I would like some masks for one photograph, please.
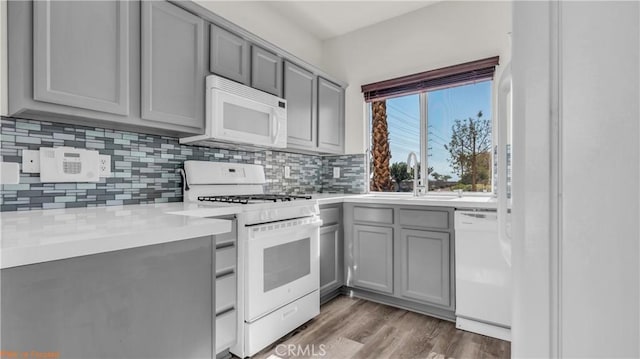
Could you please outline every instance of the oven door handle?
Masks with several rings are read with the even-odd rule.
[[[248,238],[250,241],[267,237],[280,236],[281,234],[285,234],[289,232],[294,233],[298,233],[301,231],[317,231],[320,226],[321,228],[323,221],[318,217],[310,217],[312,218],[307,218],[257,225],[246,227],[249,231]]]

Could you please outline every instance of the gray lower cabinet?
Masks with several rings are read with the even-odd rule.
[[[321,293],[333,289],[342,285],[342,273],[343,269],[342,262],[342,245],[340,229],[339,225],[324,226],[320,230],[320,289]]]
[[[215,353],[219,354],[227,350],[236,343],[237,339],[238,308],[237,299],[238,294],[237,277],[237,257],[238,253],[237,248],[237,224],[234,218],[224,218],[232,220],[232,232],[216,236],[216,244],[214,249],[216,261],[215,280],[216,295],[215,310],[215,335],[216,339],[215,344]]]
[[[44,0],[33,2],[33,96],[34,100],[121,115],[129,115],[130,70],[129,63],[129,43],[131,35],[129,19],[129,4],[125,1],[85,1],[81,2]]]
[[[282,97],[282,59],[277,55],[254,45],[251,48],[251,86],[255,88],[272,94],[279,97]]]
[[[142,119],[146,120],[190,127],[204,131],[205,94],[206,60],[205,20],[166,1],[143,1],[141,13],[141,67]]]
[[[320,277],[320,292],[321,302],[325,302],[331,299],[337,295],[344,284],[344,241],[342,221],[342,204],[329,204],[320,207],[320,217],[323,222],[320,232],[319,244],[320,248],[319,254]]]
[[[400,244],[400,249],[397,259],[400,263],[400,295],[407,298],[444,306],[450,306],[450,265],[449,261],[450,255],[449,251],[450,247],[449,233],[406,229],[401,229],[399,238]]]
[[[351,267],[353,276],[353,286],[391,294],[393,293],[393,245],[394,241],[393,234],[393,228],[361,225],[353,225],[352,236],[353,245],[352,252],[353,263]]]
[[[215,74],[244,84],[249,85],[250,75],[250,56],[249,52],[250,47],[247,41],[240,37],[218,26],[212,24],[210,27],[210,71]]]
[[[316,107],[317,95],[316,76],[311,72],[285,60],[284,67],[284,97],[287,101],[287,146],[308,149],[312,149],[316,147],[317,130],[317,116]]]
[[[344,89],[337,85],[319,76],[318,81],[318,103],[317,116],[318,125],[317,146],[320,151],[339,154],[344,153],[344,133],[345,129],[344,114]]]
[[[19,351],[57,352],[64,358],[213,358],[214,318],[212,302],[217,293],[212,279],[214,271],[213,240],[211,236],[204,237],[11,268],[1,270],[1,339],[4,350]]]
[[[353,230],[345,231],[345,263],[347,279],[346,285],[354,290],[356,295],[415,310],[448,319],[455,319],[455,297],[453,208],[437,207],[350,203],[345,203],[344,208],[344,226]]]

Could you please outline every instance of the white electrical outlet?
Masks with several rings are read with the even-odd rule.
[[[22,150],[22,173],[40,173],[40,150]]]
[[[285,166],[284,169],[284,176],[286,179],[291,178],[290,166]]]
[[[99,155],[99,177],[110,177],[111,175],[111,157],[108,155]]]
[[[333,178],[335,179],[340,178],[340,167],[333,167]]]

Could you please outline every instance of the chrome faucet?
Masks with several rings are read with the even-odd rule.
[[[418,197],[420,195],[418,183],[418,163],[417,156],[414,152],[410,152],[407,159],[407,172],[411,174],[411,170],[413,167],[413,195],[414,197]],[[412,158],[413,160],[413,166],[412,163]]]

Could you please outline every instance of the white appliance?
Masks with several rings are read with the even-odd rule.
[[[206,101],[205,134],[180,139],[180,143],[207,145],[217,145],[221,143],[244,144],[257,147],[278,148],[286,148],[287,138],[287,107],[286,100],[215,75],[211,75],[206,78]]]
[[[510,340],[511,312],[511,268],[509,243],[500,240],[498,233],[498,224],[497,213],[484,211],[462,210],[455,210],[456,293],[456,328],[465,330],[505,340]]]
[[[230,349],[232,353],[242,358],[253,355],[286,334],[319,314],[320,309],[319,286],[319,228],[321,223],[317,201],[308,196],[298,196],[274,194],[264,194],[263,186],[266,182],[263,167],[258,165],[223,163],[200,161],[185,161],[183,177],[184,200],[200,207],[223,206],[238,206],[243,210],[238,216],[238,343]]]
[[[458,328],[506,340],[511,340],[512,278],[511,251],[512,244],[511,215],[512,200],[511,175],[512,110],[511,101],[511,67],[507,63],[497,84],[497,117],[498,131],[496,141],[497,169],[494,180],[497,185],[497,195],[498,203],[497,212],[455,211],[456,289],[456,324]]]

